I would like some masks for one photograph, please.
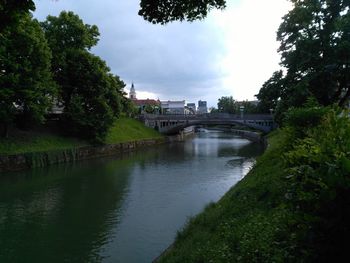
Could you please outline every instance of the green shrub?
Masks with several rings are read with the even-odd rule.
[[[291,150],[284,154],[284,158],[287,168],[287,179],[289,183],[289,189],[286,195],[289,204],[304,226],[300,228],[298,244],[299,247],[309,247],[311,260],[334,260],[334,257],[342,257],[346,251],[345,244],[350,244],[350,135],[350,122],[347,114],[341,114],[335,110],[330,110],[326,113],[322,111],[308,111],[313,120],[306,122],[306,117],[304,124],[310,123],[313,127],[306,130],[306,137],[296,140]],[[321,114],[323,119],[317,126],[316,119],[321,118]]]
[[[303,128],[308,128],[313,127],[317,125],[321,122],[322,119],[329,110],[329,108],[314,106],[316,107],[295,108],[291,108],[291,109],[287,111],[284,121],[285,126],[297,127],[298,129]]]

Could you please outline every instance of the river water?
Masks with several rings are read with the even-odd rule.
[[[177,232],[183,227],[190,217],[199,213],[208,203],[216,201],[247,173],[254,162],[254,158],[262,153],[262,146],[229,133],[211,131],[199,133],[195,137],[184,142],[164,145],[125,154],[121,157],[106,158],[56,166],[16,173],[0,174],[0,262],[113,262],[134,263],[150,262],[173,242]]]

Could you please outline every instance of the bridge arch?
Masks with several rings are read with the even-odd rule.
[[[273,120],[273,116],[269,114],[247,114],[243,116],[232,114],[218,113],[220,114],[211,114],[189,115],[165,115],[145,114],[140,116],[140,120],[142,120],[146,126],[156,129],[164,134],[174,134],[178,133],[185,128],[190,126],[207,125],[240,125],[256,129],[264,132],[268,132],[275,128],[275,124]]]

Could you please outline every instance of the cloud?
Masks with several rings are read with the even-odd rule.
[[[283,17],[291,7],[289,1],[273,0],[266,1],[252,0],[242,0],[238,6],[233,6],[225,11],[221,16],[217,16],[217,22],[225,32],[226,54],[225,58],[222,62],[223,72],[225,72],[224,83],[227,93],[240,100],[247,99],[255,99],[254,95],[258,93],[259,89],[266,80],[271,77],[272,73],[280,68],[279,64],[280,58],[277,51],[279,45],[276,39],[276,33]]]
[[[195,102],[199,100],[207,100],[210,106],[216,105],[218,98],[225,95],[231,95],[238,99],[251,99],[257,92],[264,80],[268,79],[277,66],[278,59],[276,53],[275,32],[279,23],[279,17],[283,15],[285,1],[279,0],[260,1],[254,0],[228,1],[228,8],[225,12],[213,11],[206,20],[192,23],[172,23],[165,26],[150,24],[137,15],[139,7],[139,0],[116,1],[112,0],[61,0],[57,1],[45,0],[36,0],[37,11],[33,14],[40,20],[44,20],[47,15],[57,15],[63,10],[70,10],[79,15],[85,23],[98,25],[101,34],[99,44],[91,51],[105,59],[114,74],[118,75],[130,86],[133,80],[139,99],[143,96],[165,100],[172,99],[176,100],[180,99]]]

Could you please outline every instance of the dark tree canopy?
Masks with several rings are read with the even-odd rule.
[[[113,75],[108,73],[109,69],[104,62],[99,57],[95,56],[84,50],[76,50],[70,54],[63,70],[66,74],[66,81],[59,83],[65,95],[64,106],[65,118],[69,125],[70,131],[77,135],[90,139],[95,139],[102,141],[108,129],[113,123],[115,119],[119,114],[121,106],[118,92],[120,88],[116,79]]]
[[[48,16],[46,21],[41,24],[43,28],[50,47],[53,52],[53,64],[52,68],[55,80],[59,87],[59,91],[57,99],[64,107],[64,114],[63,118],[68,124],[70,131],[80,136],[101,141],[114,120],[119,114],[121,110],[121,98],[125,84],[121,81],[119,77],[112,74],[104,61],[100,58],[90,53],[89,49],[97,44],[99,34],[97,26],[85,24],[75,13],[63,11],[58,17]]]
[[[8,26],[12,24],[17,22],[23,15],[28,13],[29,10],[35,10],[35,5],[33,1],[31,0],[0,0],[0,32]]]
[[[277,33],[277,38],[280,42],[281,65],[285,67],[285,71],[275,72],[271,78],[264,84],[257,96],[261,102],[260,106],[265,110],[269,107],[276,109],[277,114],[282,118],[283,113],[289,108],[295,106],[300,107],[306,102],[308,97],[315,98],[319,104],[325,106],[333,104],[344,106],[350,97],[350,0],[291,0],[294,8],[285,15]]]
[[[75,14],[71,11],[67,12],[63,10],[58,17],[52,16],[47,17],[46,21],[41,23],[51,47],[53,48],[66,49],[89,49],[94,46],[98,43],[99,32],[97,26],[95,25],[84,24],[83,20],[79,16]]]
[[[91,26],[83,22],[77,15],[72,12],[62,11],[58,17],[52,16],[47,17],[46,21],[42,22],[41,24],[53,55],[52,64],[52,69],[55,81],[61,86],[59,94],[59,101],[64,103],[64,107],[70,103],[71,92],[66,83],[73,81],[70,71],[67,71],[68,63],[75,63],[71,60],[76,57],[75,53],[86,50],[97,44],[99,34],[98,29],[95,25]],[[86,53],[78,53],[83,55]]]
[[[218,107],[218,112],[227,113],[228,113],[232,114],[237,112],[237,104],[235,100],[234,100],[232,96],[224,96],[220,98],[219,97],[217,105]]]
[[[14,116],[22,115],[31,120],[44,121],[44,115],[51,105],[51,100],[56,91],[56,87],[52,80],[50,71],[51,61],[51,52],[39,23],[28,14],[22,16],[20,20],[5,29],[0,36],[1,39],[0,44],[0,118],[1,122],[9,124],[14,120]]]
[[[272,109],[274,110],[276,108],[277,104],[280,99],[282,95],[283,87],[283,72],[281,71],[276,71],[270,79],[265,82],[257,95],[254,95],[258,98],[259,102],[259,110],[263,112],[269,112],[271,108]]]
[[[99,39],[98,40],[99,32],[97,26],[93,25],[84,24],[80,17],[72,12],[62,11],[58,17],[52,16],[47,17],[46,21],[42,22],[41,24],[53,54],[52,69],[56,81],[60,82],[62,72],[61,68],[65,63],[67,59],[67,55],[72,50],[88,50],[97,44]]]
[[[290,0],[295,6],[283,19],[278,31],[277,38],[281,44],[279,50],[282,56],[281,64],[287,68],[286,78],[290,84],[301,87],[301,85],[323,105],[328,105],[333,103],[337,103],[342,106],[350,96],[350,37],[350,0]]]
[[[217,112],[233,114],[239,113],[242,106],[243,106],[244,112],[247,113],[257,113],[257,106],[251,102],[246,100],[247,101],[238,101],[234,100],[232,96],[224,96],[220,98],[219,98],[217,103],[218,109],[213,108],[212,110],[211,108],[211,113],[215,113]]]
[[[205,18],[210,10],[214,8],[221,9],[225,8],[226,0],[141,0],[140,4],[140,8],[139,15],[149,22],[156,24],[156,23],[163,24],[174,21],[184,21],[182,20],[192,21]]]
[[[62,12],[58,17],[48,16],[46,21],[40,24],[37,20],[33,20],[29,11],[35,9],[33,1],[24,0],[22,1],[0,0],[0,114],[0,128],[5,136],[7,132],[7,127],[16,119],[18,123],[32,123],[32,121],[44,121],[45,117],[53,103],[56,102],[63,106],[62,120],[68,121],[67,127],[76,132],[78,136],[101,141],[109,128],[123,108],[128,109],[128,102],[123,97],[124,82],[118,77],[112,74],[104,61],[100,58],[90,53],[90,49],[97,44],[99,33],[97,26],[85,24],[74,12]]]

